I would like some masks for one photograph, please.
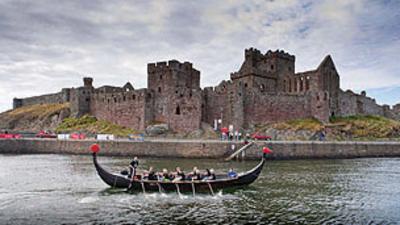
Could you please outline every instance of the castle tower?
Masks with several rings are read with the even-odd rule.
[[[84,87],[88,87],[89,88],[94,87],[92,86],[93,80],[93,78],[89,77],[85,77],[83,78],[84,86]]]
[[[172,129],[185,131],[199,129],[201,122],[201,116],[202,94],[200,87],[200,72],[192,67],[192,63],[188,62],[181,63],[176,60],[169,60],[171,61],[152,63],[148,64],[148,89],[151,100],[149,100],[149,104],[153,104],[149,113],[150,120],[168,123]]]
[[[268,51],[266,54],[262,54],[259,50],[252,48],[245,50],[245,59],[239,71],[231,74],[231,78],[234,82],[238,82],[246,88],[256,88],[263,92],[277,92],[284,91],[284,77],[289,76],[294,74],[295,66],[295,56],[288,54],[281,50],[272,51]]]
[[[76,88],[71,89],[70,92],[71,112],[73,116],[78,117],[85,115],[90,113],[90,110],[91,98],[94,91],[94,87],[92,86],[93,80],[92,78],[88,77],[84,77],[83,80],[84,86]]]

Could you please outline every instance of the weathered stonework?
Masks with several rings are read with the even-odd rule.
[[[230,80],[223,81],[216,87],[200,88],[200,72],[193,68],[192,63],[173,60],[148,64],[148,84],[147,88],[135,90],[129,82],[122,87],[104,86],[97,88],[93,87],[91,78],[84,78],[84,86],[76,88],[64,89],[59,93],[21,99],[14,99],[14,108],[34,104],[70,102],[72,115],[80,117],[85,114],[90,114],[97,117],[124,126],[143,131],[147,126],[158,123],[167,124],[172,131],[187,132],[200,129],[202,121],[213,125],[215,120],[222,120],[222,126],[234,125],[235,129],[242,128],[247,128],[253,125],[286,120],[312,117],[324,122],[328,121],[330,116],[344,116],[360,114],[367,115],[379,115],[391,118],[398,119],[400,114],[400,106],[395,106],[392,110],[388,105],[382,106],[378,105],[374,99],[367,97],[365,92],[358,94],[340,89],[340,78],[332,59],[329,55],[325,57],[319,66],[314,70],[299,73],[295,73],[295,57],[281,50],[267,52],[263,54],[257,49],[250,48],[245,50],[243,63],[238,72],[231,73]]]

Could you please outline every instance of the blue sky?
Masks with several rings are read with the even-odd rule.
[[[243,59],[244,48],[255,47],[265,52],[269,49],[282,49],[296,55],[296,72],[317,68],[316,67],[328,53],[332,56],[341,77],[341,89],[364,90],[381,104],[394,104],[400,102],[400,64],[399,60],[400,44],[400,1],[339,0],[299,1],[290,0],[268,1],[255,0],[237,1],[232,0],[220,1],[209,0],[199,1],[72,1],[42,0],[29,1],[9,0],[0,0],[0,111],[8,110],[11,106],[13,97],[24,97],[60,91],[63,87],[79,86],[83,76],[91,76],[95,79],[94,86],[100,86],[105,84],[122,85],[129,81],[137,88],[146,87],[146,64],[152,62],[173,59],[193,62],[195,68],[201,71],[201,87],[217,85],[222,79],[228,79],[231,72],[237,71]]]

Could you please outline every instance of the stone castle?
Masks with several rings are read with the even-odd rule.
[[[247,128],[253,125],[286,120],[304,118],[315,118],[323,122],[327,122],[331,116],[366,115],[379,115],[396,119],[399,106],[392,109],[387,105],[381,106],[376,103],[374,99],[367,97],[365,92],[358,94],[340,89],[340,79],[331,56],[326,56],[315,70],[295,73],[295,56],[280,50],[263,53],[256,49],[251,48],[245,50],[243,63],[238,71],[230,74],[230,80],[225,80],[215,87],[200,88],[200,71],[196,70],[190,62],[182,63],[176,60],[165,62],[150,63],[147,65],[148,77],[147,88],[135,89],[129,82],[122,87],[106,86],[94,88],[92,84],[93,78],[83,78],[84,86],[76,88],[64,88],[58,93],[20,99],[16,97],[13,102],[13,108],[36,104],[69,102],[72,115],[79,116],[87,114],[127,127],[143,131],[148,125],[156,123],[166,123],[173,131],[182,132],[187,132],[200,129],[202,121],[213,125],[217,119],[222,121],[222,126],[232,125],[236,128]]]

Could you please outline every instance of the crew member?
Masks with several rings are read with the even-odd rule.
[[[131,162],[129,167],[130,169],[130,173],[129,177],[132,177],[136,176],[136,170],[139,165],[139,162],[137,157],[135,156],[133,160]]]

